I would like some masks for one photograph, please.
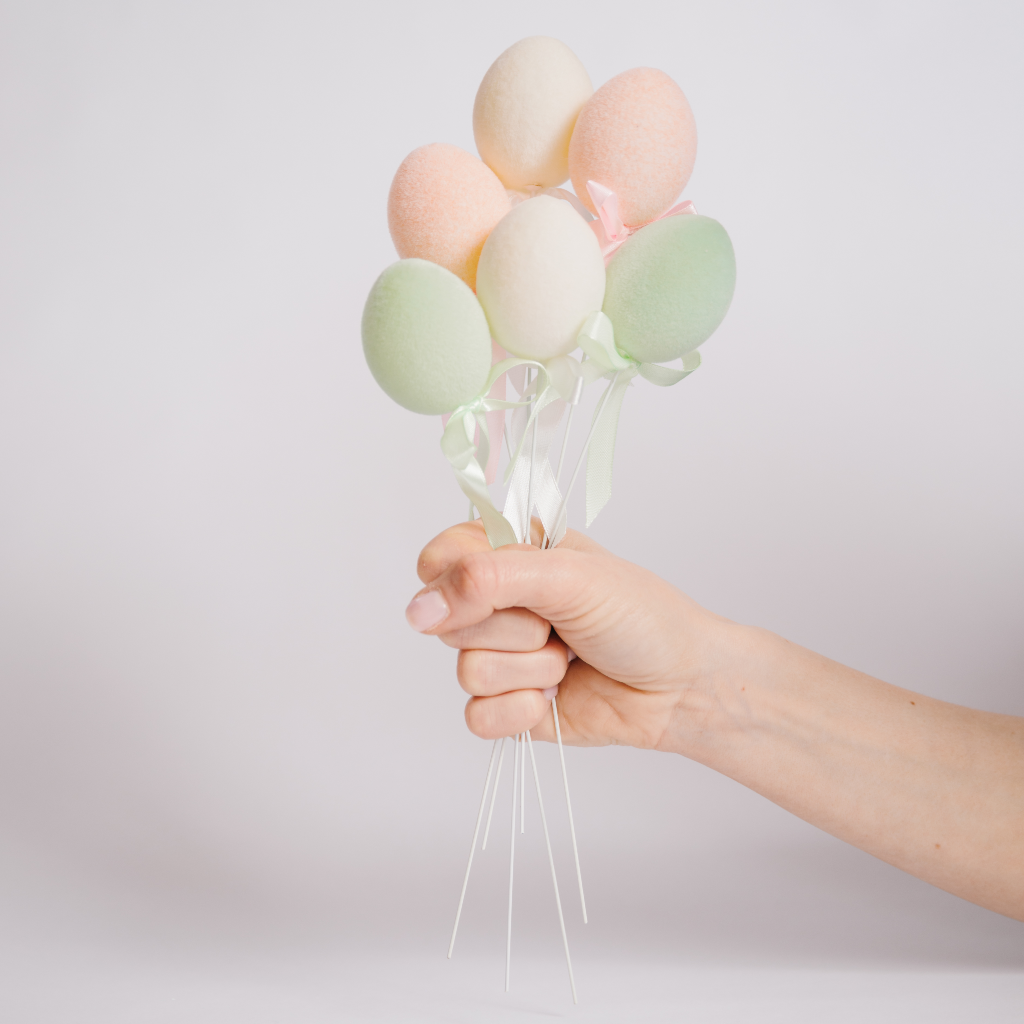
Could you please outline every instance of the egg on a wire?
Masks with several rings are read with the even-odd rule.
[[[486,317],[471,289],[457,276],[435,263],[415,258],[400,261],[385,269],[373,286],[365,304],[362,320],[362,339],[365,358],[375,380],[394,401],[411,411],[424,414],[444,414],[475,398],[485,385],[491,367],[492,345]]]
[[[589,313],[600,309],[605,291],[605,268],[596,236],[570,203],[544,194],[517,204],[492,232],[483,248],[477,272],[477,295],[487,317],[494,338],[509,354],[542,361],[571,352],[577,345],[578,334]]]
[[[420,147],[408,155],[395,174],[388,197],[388,226],[399,257],[427,259],[444,267],[475,288],[476,269],[481,249],[490,231],[509,210],[511,202],[502,182],[479,158],[453,145],[437,143]]]
[[[594,91],[588,73],[574,53],[563,43],[551,37],[533,36],[519,41],[502,53],[487,71],[478,89],[473,110],[473,132],[480,156],[510,190],[523,190],[535,186],[543,188],[559,186],[569,178],[568,155],[569,143],[578,113]]]
[[[731,303],[735,287],[736,267],[732,243],[722,224],[709,217],[689,213],[659,220],[634,233],[614,254],[607,269],[607,283],[603,310],[614,326],[616,348],[640,362],[662,363],[681,357],[706,341],[722,322]]]
[[[617,75],[599,88],[580,111],[572,134],[568,159],[574,190],[588,208],[596,213],[585,184],[591,179],[618,194],[620,215],[627,226],[636,227],[649,223],[670,208],[690,178],[696,158],[697,135],[695,122],[689,103],[679,86],[664,72],[651,68],[635,68]]]

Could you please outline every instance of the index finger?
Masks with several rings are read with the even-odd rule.
[[[471,552],[447,568],[413,599],[405,613],[412,628],[424,633],[448,633],[478,624],[496,611],[516,607],[526,608],[557,626],[556,619],[579,614],[583,605],[593,602],[593,588],[588,586],[587,557],[576,551],[559,548],[543,552],[532,546],[511,545],[494,550]]]
[[[450,567],[466,555],[476,552],[488,552],[492,550],[480,519],[460,523],[447,529],[428,543],[421,552],[417,564],[417,574],[424,584],[431,583]],[[573,530],[568,530],[557,548],[595,552],[604,552],[603,548],[595,542]],[[544,529],[539,520],[534,519],[531,524],[531,537],[534,548],[538,548],[544,537]],[[514,549],[527,546],[509,546]]]

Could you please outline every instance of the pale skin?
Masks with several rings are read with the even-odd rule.
[[[1024,718],[972,710],[901,689],[799,647],[768,631],[738,624],[710,612],[652,573],[615,556],[573,530],[554,551],[521,544],[492,551],[478,521],[453,527],[426,545],[417,570],[425,585],[406,611],[412,626],[458,649],[457,679],[470,696],[465,717],[471,732],[487,740],[530,729],[535,739],[554,741],[549,688],[557,686],[563,742],[586,746],[617,744],[680,754],[721,772],[832,835],[955,895],[1024,921]]]

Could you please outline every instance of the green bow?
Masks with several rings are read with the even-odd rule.
[[[511,525],[496,508],[491,499],[483,467],[487,464],[491,444],[486,413],[491,411],[514,408],[527,405],[529,401],[510,401],[488,398],[490,390],[501,375],[518,365],[529,365],[539,369],[538,382],[543,380],[545,386],[536,405],[540,404],[549,390],[547,370],[540,362],[522,359],[507,359],[492,366],[486,382],[478,395],[452,412],[441,438],[441,450],[452,467],[460,487],[479,512],[492,548],[518,542]],[[479,427],[479,446],[474,442]],[[538,410],[534,410],[531,416],[532,421]]]
[[[701,356],[697,350],[682,356],[682,370],[677,370],[657,364],[637,361],[615,348],[613,323],[602,311],[596,311],[589,316],[578,337],[579,345],[590,359],[582,366],[588,384],[602,377],[611,381],[595,410],[587,455],[586,524],[588,528],[611,497],[614,453],[620,412],[625,393],[633,378],[638,374],[657,386],[671,386],[681,381],[701,365]]]

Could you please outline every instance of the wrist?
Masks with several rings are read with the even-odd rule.
[[[660,749],[677,753],[719,770],[736,756],[745,739],[764,729],[770,716],[770,704],[787,672],[786,666],[801,650],[767,630],[738,624],[717,616],[712,616],[701,632],[701,652],[698,665],[685,672],[679,688],[679,696]]]

